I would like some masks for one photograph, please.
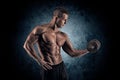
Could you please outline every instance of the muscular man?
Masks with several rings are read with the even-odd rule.
[[[81,56],[79,55],[85,54],[90,52],[86,49],[82,50],[78,50],[74,49],[67,35],[63,32],[58,29],[62,28],[66,23],[68,18],[68,13],[65,9],[60,7],[61,8],[56,8],[53,13],[53,17],[51,21],[47,24],[41,25],[36,26],[28,36],[24,44],[24,48],[31,57],[35,60],[41,65],[43,69],[42,76],[43,76],[42,80],[68,80],[67,74],[65,68],[64,63],[61,56],[61,52],[60,50],[62,47],[64,51],[72,57]],[[34,48],[34,44],[37,43],[38,45],[39,55],[37,55],[35,50]]]

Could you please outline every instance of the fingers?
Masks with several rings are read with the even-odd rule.
[[[44,65],[45,68],[50,70],[51,69],[53,68],[49,65],[47,64]]]
[[[48,70],[52,69],[51,64],[52,63],[47,63],[41,66],[46,70]]]
[[[84,53],[90,53],[87,49],[83,50],[86,52]]]
[[[52,63],[47,62],[47,64],[52,65]]]
[[[44,68],[42,69],[49,70],[53,68],[51,66],[52,64],[48,62],[42,61],[41,62],[37,61],[38,64]]]
[[[43,66],[41,67],[45,70],[47,70],[47,68]]]

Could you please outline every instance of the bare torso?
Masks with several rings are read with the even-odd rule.
[[[67,35],[64,33],[60,31],[59,32],[59,28],[62,28],[66,22],[67,18],[68,20],[68,15],[63,13],[61,17],[55,16],[53,16],[53,19],[49,22],[51,23],[41,25],[37,25],[28,36],[24,44],[24,48],[31,57],[39,63],[37,64],[40,64],[45,70],[50,69],[52,69],[51,65],[55,65],[61,63],[62,61],[61,50],[60,52],[61,48],[61,46],[63,50],[72,57],[74,57],[78,56],[82,54],[88,53],[88,50],[84,49],[86,50],[78,50],[74,49]],[[35,50],[34,48],[34,44],[37,43],[38,43],[38,47],[39,55],[37,55]]]
[[[39,35],[38,44],[39,44],[39,48],[41,48],[41,51],[45,61],[51,63],[53,65],[54,65],[58,64],[62,62],[62,59],[60,49],[64,43],[66,39],[65,34],[62,32],[58,31],[56,32],[51,29],[47,29],[47,30],[43,32],[43,33]]]

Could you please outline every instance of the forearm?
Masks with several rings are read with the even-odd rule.
[[[82,50],[74,50],[71,52],[71,56],[73,57],[77,57],[88,53],[90,52],[86,49]]]
[[[31,57],[35,60],[37,61],[41,59],[37,54],[35,50],[34,50],[32,45],[28,45],[28,44],[24,46],[24,48],[29,55]]]

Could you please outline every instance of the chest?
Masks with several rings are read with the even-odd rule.
[[[65,41],[65,37],[64,34],[63,34],[60,32],[54,33],[56,32],[47,32],[43,34],[42,33],[42,37],[45,43],[49,44],[47,45],[53,44],[57,44],[58,46],[62,46],[63,45]]]

